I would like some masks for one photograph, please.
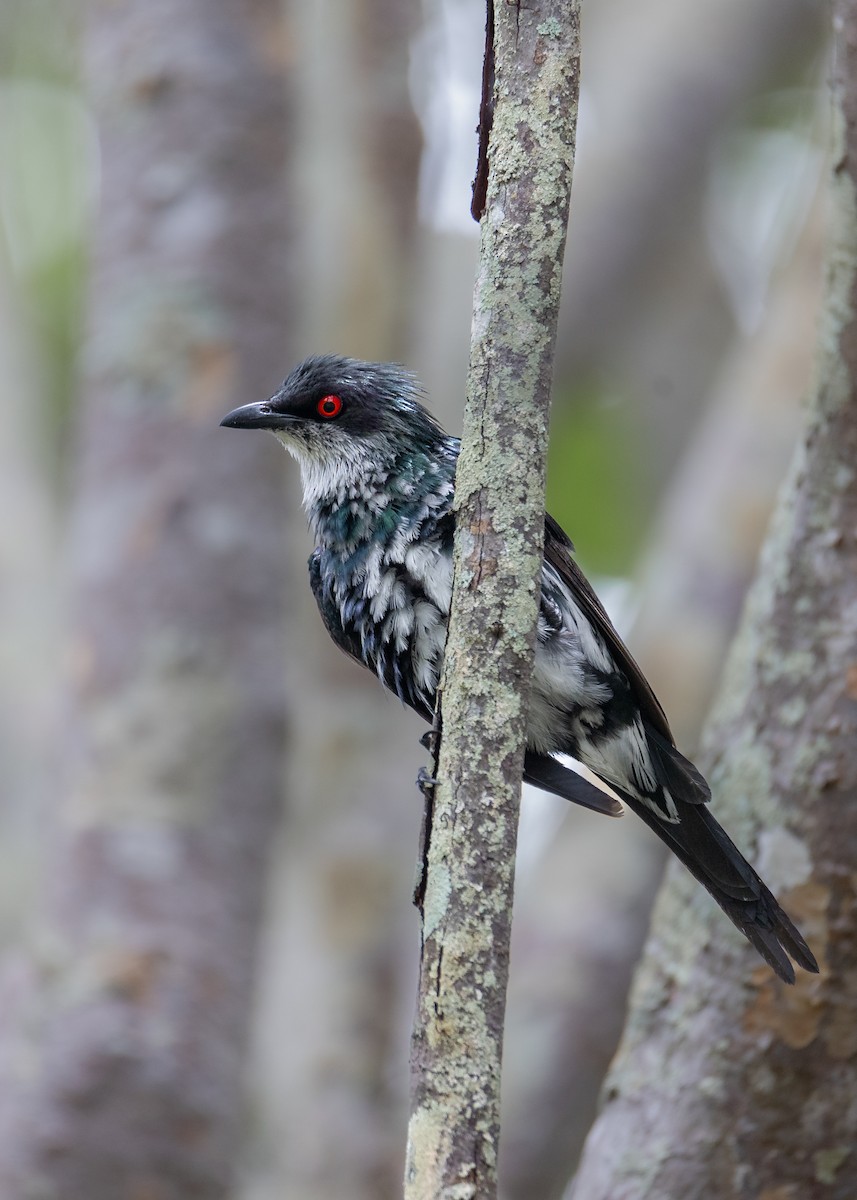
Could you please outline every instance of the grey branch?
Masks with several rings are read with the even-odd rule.
[[[409,1200],[453,1196],[482,1200],[496,1195],[500,1070],[525,719],[537,607],[536,578],[541,566],[545,465],[551,376],[571,180],[577,107],[579,57],[578,6],[560,0],[544,0],[527,8],[498,4],[495,25],[496,107],[490,146],[490,178],[477,281],[463,444],[457,472],[455,582],[441,694],[443,720],[423,916],[423,942],[418,1011],[412,1050],[414,1081],[405,1192]]]

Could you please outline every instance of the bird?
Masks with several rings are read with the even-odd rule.
[[[447,434],[422,403],[423,392],[415,377],[402,366],[328,354],[309,357],[294,368],[270,399],[233,409],[220,422],[226,428],[270,431],[300,466],[304,507],[316,545],[309,559],[310,583],[322,620],[336,646],[374,673],[391,692],[428,722],[433,719],[452,595],[455,473],[461,441]],[[795,982],[794,963],[811,973],[819,967],[805,940],[772,893],[711,814],[711,790],[700,772],[677,748],[663,709],[573,556],[574,545],[558,523],[546,513],[541,587],[526,735],[524,779],[535,786],[606,815],[622,815],[625,806],[645,823],[700,882],[783,982]],[[581,762],[616,794],[612,796],[556,757],[568,755]]]

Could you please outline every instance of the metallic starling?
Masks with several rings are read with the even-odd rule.
[[[453,493],[459,440],[448,436],[419,402],[416,379],[398,365],[367,363],[337,356],[312,357],[296,367],[269,401],[242,406],[223,418],[222,426],[270,430],[300,464],[304,503],[317,544],[309,560],[310,581],[324,624],[336,644],[358,662],[370,668],[399,699],[431,722],[444,648],[452,585]],[[690,870],[783,981],[794,983],[793,961],[816,973],[817,962],[794,924],[709,811],[710,790],[699,771],[677,750],[663,709],[572,556],[572,543],[554,520],[546,514],[542,586],[528,724],[524,780],[602,813],[622,815],[616,800],[553,757],[558,754],[572,755],[612,788]]]

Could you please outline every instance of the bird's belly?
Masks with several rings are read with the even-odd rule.
[[[433,711],[446,637],[447,617],[423,592],[411,587],[405,576],[400,576],[391,591],[386,611],[381,614],[371,611],[369,604],[363,600],[356,606],[351,621],[353,636],[362,648],[361,656],[365,664],[377,674],[381,681],[403,701],[429,719]]]
[[[603,710],[612,695],[600,672],[593,672],[588,665],[578,640],[570,637],[555,637],[545,644],[537,644],[528,716],[528,746],[542,753],[563,752],[576,754],[581,737],[589,730],[597,729],[603,721]]]

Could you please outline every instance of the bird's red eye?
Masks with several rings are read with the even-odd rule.
[[[341,398],[336,395],[327,395],[318,401],[317,407],[317,411],[320,416],[326,419],[330,419],[338,416],[343,406]]]

